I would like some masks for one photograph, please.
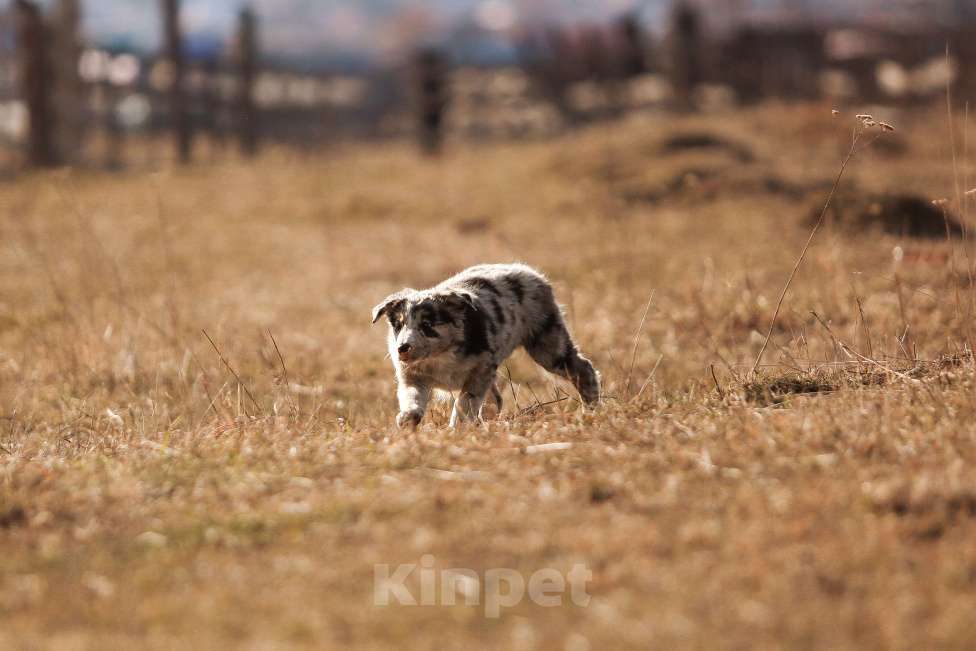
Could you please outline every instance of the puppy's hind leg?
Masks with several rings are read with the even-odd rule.
[[[492,382],[489,392],[491,400],[490,402],[494,404],[494,410],[490,411],[490,406],[487,410],[486,407],[489,403],[489,402],[486,396],[485,406],[482,407],[482,418],[496,418],[500,417],[503,406],[503,400],[502,395],[497,379]],[[487,411],[489,415],[485,415]]]
[[[492,397],[496,405],[498,413],[500,414],[503,408],[503,398],[496,379],[492,384],[491,391]]]
[[[600,383],[599,376],[591,362],[580,354],[567,329],[558,307],[554,303],[552,313],[525,345],[527,352],[537,363],[548,371],[571,381],[585,403],[591,405],[598,402],[600,394]]]

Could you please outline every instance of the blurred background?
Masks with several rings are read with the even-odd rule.
[[[206,162],[230,155],[254,155],[265,143],[317,149],[348,140],[415,139],[422,151],[435,154],[444,143],[484,139],[546,138],[588,123],[635,111],[719,111],[772,98],[907,105],[933,101],[952,80],[962,102],[976,84],[976,0],[611,0],[603,3],[566,0],[326,0],[155,0],[0,0],[0,174],[8,178],[30,167],[73,165],[115,169],[153,167],[169,161]]]
[[[799,649],[976,648],[976,436],[976,254],[976,191],[967,100],[976,98],[976,0],[213,0],[0,0],[0,649],[323,649]],[[483,429],[450,430],[450,402],[435,403],[418,433],[397,435],[394,375],[370,308],[399,287],[430,287],[471,264],[521,260],[549,274],[575,338],[603,375],[605,405],[584,413],[570,390],[520,352],[503,367],[505,411]],[[417,563],[429,553],[436,568],[568,571],[579,560],[594,570],[592,607],[539,608],[526,601],[496,621],[462,606],[374,608],[375,564]]]

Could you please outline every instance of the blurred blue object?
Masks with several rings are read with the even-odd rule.
[[[222,55],[225,45],[225,41],[219,34],[208,32],[191,33],[186,36],[184,42],[184,53],[189,60],[206,62],[218,60]]]

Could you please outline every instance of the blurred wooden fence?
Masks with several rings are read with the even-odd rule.
[[[259,55],[260,21],[252,11],[242,11],[233,44],[188,42],[179,25],[180,0],[156,0],[163,30],[163,52],[156,56],[87,47],[78,34],[84,0],[57,0],[43,13],[35,0],[15,0],[13,14],[0,17],[0,170],[12,151],[29,166],[94,165],[117,168],[144,157],[153,164],[164,158],[184,163],[236,149],[247,157],[257,153],[262,142],[282,142],[307,147],[344,137],[362,139],[413,134],[427,153],[439,152],[445,137],[547,137],[577,124],[651,106],[687,110],[706,108],[710,97],[742,105],[767,99],[908,103],[926,101],[943,92],[947,79],[955,79],[955,98],[964,102],[976,94],[976,25],[896,31],[860,25],[754,24],[711,35],[696,3],[675,0],[665,37],[654,38],[633,15],[610,22],[521,30],[519,66],[452,68],[450,52],[440,48],[419,49],[402,67],[359,76],[314,74],[275,66]],[[947,65],[946,43],[953,54]]]
[[[156,0],[163,30],[163,51],[154,57],[124,49],[90,47],[82,42],[79,26],[84,3],[79,0],[58,0],[43,11],[35,0],[16,0],[9,15],[0,15],[0,170],[14,166],[47,167],[69,164],[117,168],[141,160],[159,161],[170,159],[183,164],[225,152],[232,140],[245,157],[257,154],[263,139],[308,146],[323,140],[335,124],[365,116],[377,124],[382,107],[371,106],[364,80],[353,76],[306,73],[262,61],[259,50],[259,20],[252,10],[241,11],[235,36],[230,43],[195,42],[184,37],[179,20],[180,0]],[[359,129],[356,136],[370,136],[368,129]],[[161,150],[163,139],[172,144]]]

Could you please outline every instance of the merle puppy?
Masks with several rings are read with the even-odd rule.
[[[477,420],[488,392],[501,409],[501,394],[495,382],[497,368],[520,346],[524,346],[531,357],[545,369],[570,380],[586,404],[598,401],[600,390],[599,376],[590,362],[581,355],[569,333],[550,284],[542,274],[524,264],[474,266],[428,290],[405,289],[388,297],[372,310],[373,324],[385,314],[390,322],[389,347],[398,383],[399,412],[396,425],[416,427],[422,419],[433,390],[461,391],[451,417],[451,427],[463,421]]]

